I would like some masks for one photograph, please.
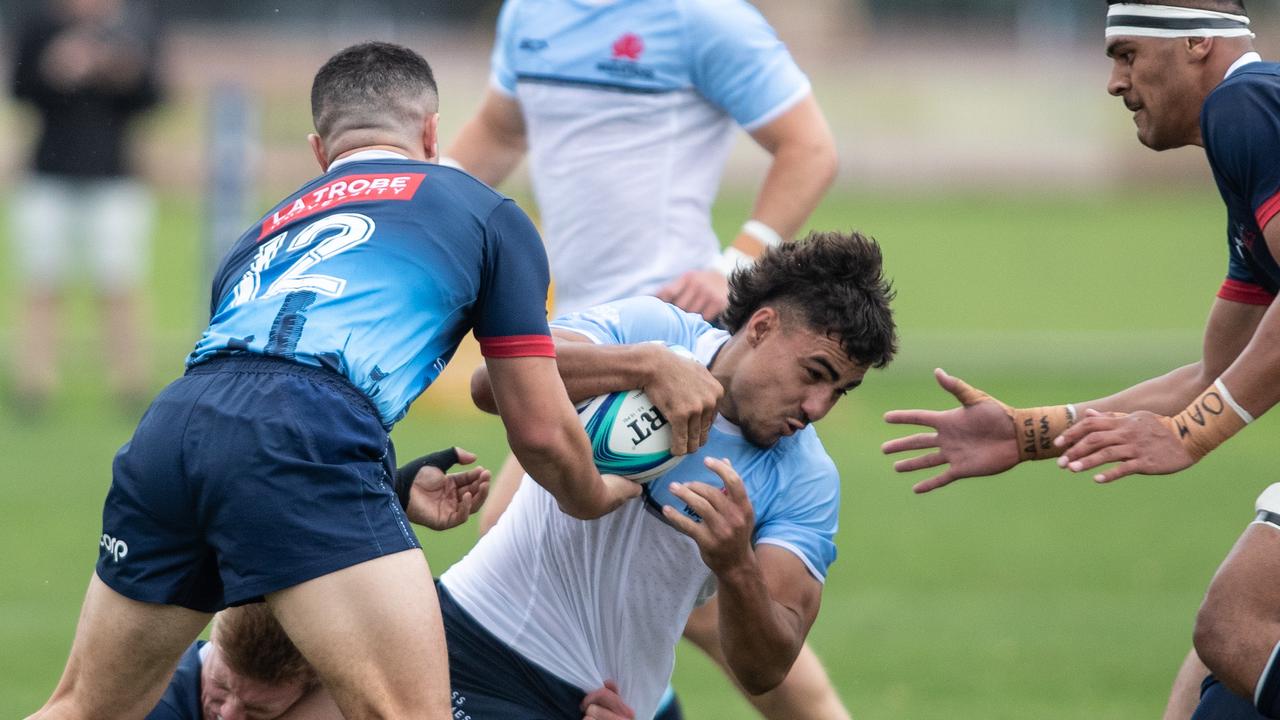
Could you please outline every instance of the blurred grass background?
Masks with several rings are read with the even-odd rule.
[[[1211,185],[1184,190],[1057,194],[871,193],[843,190],[831,195],[810,223],[817,228],[859,228],[879,238],[900,295],[896,305],[903,340],[901,356],[887,371],[874,373],[818,429],[842,471],[845,491],[837,560],[811,640],[857,719],[1157,717],[1188,644],[1194,612],[1214,569],[1250,518],[1253,497],[1268,482],[1277,420],[1268,416],[1193,469],[1169,478],[1132,478],[1104,488],[1045,463],[1021,467],[1001,478],[971,480],[919,498],[908,491],[915,478],[896,476],[877,446],[900,431],[879,421],[884,410],[905,407],[948,407],[952,400],[934,385],[929,370],[939,365],[1017,406],[1091,399],[1198,358],[1202,325],[1225,266],[1222,212]],[[75,302],[64,391],[47,417],[33,418],[0,412],[0,455],[5,466],[0,492],[0,717],[22,717],[44,701],[59,676],[94,559],[112,455],[131,433],[135,418],[112,405],[97,373],[97,341],[86,295]],[[164,196],[151,281],[155,386],[174,378],[203,324],[206,293],[197,206],[184,195]],[[428,392],[393,436],[405,456],[457,443],[496,468],[505,451],[498,421]],[[746,705],[694,650],[683,649],[674,681],[691,719],[751,717]],[[440,573],[473,543],[473,526],[422,537],[433,571]],[[730,191],[716,206],[717,229],[727,238],[748,211],[750,194]],[[12,297],[0,296],[2,327],[12,328]],[[18,281],[0,253],[0,275],[8,288]]]

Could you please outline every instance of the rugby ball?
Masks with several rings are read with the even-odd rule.
[[[614,474],[639,482],[645,482],[669,470],[685,457],[671,454],[671,429],[668,421],[642,390],[630,390],[599,395],[578,406],[578,413],[591,443],[594,464],[601,473]]]

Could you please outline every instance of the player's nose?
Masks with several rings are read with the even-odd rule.
[[[1117,66],[1113,68],[1112,72],[1108,80],[1107,89],[1108,93],[1113,96],[1120,97],[1131,88],[1131,83],[1127,73],[1123,71]]]
[[[822,419],[833,407],[837,398],[829,392],[811,392],[801,405],[801,415],[799,419],[807,425]]]

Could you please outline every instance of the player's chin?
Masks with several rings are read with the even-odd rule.
[[[741,427],[743,437],[750,443],[758,447],[765,448],[771,447],[778,442],[789,428],[772,424],[767,429],[753,424],[746,424]]]

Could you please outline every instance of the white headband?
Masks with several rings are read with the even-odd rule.
[[[1137,36],[1166,38],[1189,37],[1256,37],[1249,29],[1250,19],[1245,16],[1198,9],[1160,5],[1126,3],[1111,5],[1108,10],[1106,37],[1127,36]]]

